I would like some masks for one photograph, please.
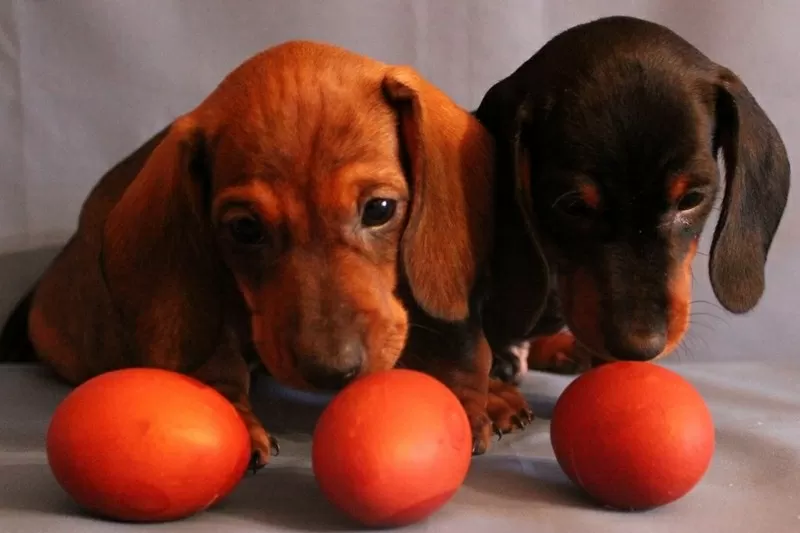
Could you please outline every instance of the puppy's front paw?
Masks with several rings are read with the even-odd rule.
[[[539,337],[531,341],[528,356],[528,364],[529,368],[552,373],[569,375],[581,373],[591,368],[593,359],[576,348],[576,340],[572,333],[563,331],[555,334]]]
[[[493,425],[486,408],[487,404],[487,398],[486,393],[468,388],[462,388],[453,391],[461,402],[465,410],[472,430],[473,444],[472,451],[473,455],[479,455],[485,453],[489,446],[493,435]]]
[[[249,398],[244,394],[240,393],[237,399],[232,402],[241,419],[244,423],[249,433],[251,445],[251,457],[249,466],[249,470],[254,473],[261,469],[269,463],[271,457],[278,455],[280,451],[280,447],[277,439],[268,433],[257,416],[253,413]],[[228,392],[230,397],[235,395]]]
[[[516,386],[492,378],[489,385],[489,392],[487,396],[477,391],[465,390],[457,393],[461,400],[471,425],[473,437],[473,455],[479,455],[486,453],[490,447],[493,436],[500,438],[506,433],[525,428],[533,419],[533,413]]]
[[[252,453],[249,468],[253,474],[268,464],[271,457],[276,456],[280,453],[280,447],[277,439],[267,433],[265,429],[259,424],[248,427],[250,433]]]
[[[533,421],[534,414],[517,386],[493,378],[489,384],[487,411],[496,433],[503,434],[523,429]]]

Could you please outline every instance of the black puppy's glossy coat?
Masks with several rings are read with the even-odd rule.
[[[498,140],[497,239],[492,268],[493,292],[485,310],[487,336],[499,361],[498,374],[509,377],[508,364],[517,365],[509,349],[538,335],[555,334],[565,323],[577,340],[572,358],[651,360],[667,354],[679,343],[688,326],[691,286],[691,264],[698,240],[722,186],[717,156],[724,155],[725,190],[711,248],[709,271],[714,294],[726,310],[742,314],[756,306],[765,288],[764,272],[767,255],[785,209],[790,183],[790,167],[785,147],[776,128],[736,74],[715,63],[675,33],[661,25],[630,17],[614,16],[579,25],[557,35],[512,74],[489,89],[475,114]],[[543,366],[559,363],[543,359]]]

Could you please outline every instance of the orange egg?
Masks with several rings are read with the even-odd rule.
[[[182,374],[156,369],[125,369],[100,375],[75,388],[57,407],[48,429],[46,444],[48,462],[57,482],[83,508],[102,517],[125,521],[145,522],[174,520],[202,511],[232,491],[244,474],[249,463],[250,445],[248,431],[232,404],[214,389]]]
[[[353,382],[333,398],[320,417],[313,435],[312,458],[313,471],[321,490],[334,505],[355,520],[369,527],[395,527],[414,523],[434,513],[449,501],[463,483],[470,465],[472,445],[471,429],[464,408],[454,394],[438,380],[416,371],[396,369],[367,375]]]
[[[580,376],[567,387],[557,401],[552,417],[551,442],[558,462],[568,477],[597,501],[610,507],[623,510],[642,510],[667,504],[681,498],[697,485],[708,469],[715,449],[715,437],[712,417],[702,397],[692,385],[677,373],[656,364],[640,362],[616,362],[596,368]]]

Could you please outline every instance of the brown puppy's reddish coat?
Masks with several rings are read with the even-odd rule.
[[[329,45],[291,41],[252,57],[228,75],[198,107],[175,121],[107,174],[92,192],[82,210],[78,230],[35,287],[29,318],[29,334],[38,356],[72,384],[109,370],[138,365],[161,367],[191,374],[216,387],[236,405],[250,429],[258,464],[266,464],[274,441],[253,414],[248,400],[249,365],[259,359],[280,382],[297,387],[337,389],[358,375],[402,365],[430,372],[452,388],[461,399],[473,425],[476,453],[486,449],[494,426],[505,431],[524,424],[530,412],[516,389],[494,382],[489,405],[490,352],[481,329],[482,276],[491,237],[491,180],[493,141],[477,120],[409,68],[390,66]]]
[[[736,74],[715,63],[671,30],[643,20],[618,15],[579,25],[557,35],[512,74],[489,89],[475,114],[497,139],[497,244],[492,263],[494,284],[486,312],[485,330],[498,358],[495,370],[508,378],[516,372],[513,352],[536,336],[554,334],[565,324],[578,341],[534,342],[527,362],[538,368],[572,371],[586,368],[589,358],[651,360],[668,355],[680,342],[688,328],[691,299],[691,266],[700,236],[723,185],[716,160],[721,151],[725,159],[724,194],[709,261],[711,285],[720,303],[730,312],[745,313],[757,304],[764,290],[767,255],[785,209],[790,183],[790,164],[779,132]]]

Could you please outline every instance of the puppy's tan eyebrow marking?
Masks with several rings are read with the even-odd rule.
[[[667,194],[668,198],[671,203],[677,202],[686,192],[691,187],[691,180],[688,174],[682,173],[668,178],[667,189]]]
[[[599,208],[601,197],[600,192],[597,186],[593,183],[587,180],[580,180],[577,187],[577,191],[582,201],[588,206],[594,209]]]
[[[267,185],[262,182],[254,180],[246,184],[233,186],[226,189],[215,198],[213,204],[213,211],[216,215],[223,205],[230,204],[240,204],[250,206],[258,212],[265,221],[272,223],[279,223],[288,213],[283,212],[290,207],[289,203],[282,199]]]

